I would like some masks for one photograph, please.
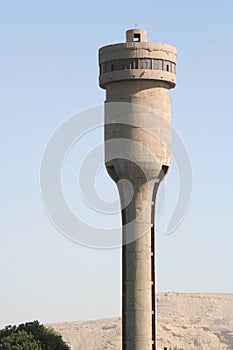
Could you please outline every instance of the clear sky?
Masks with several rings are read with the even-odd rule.
[[[0,98],[1,138],[0,265],[1,277],[0,300],[0,326],[37,319],[43,322],[63,321],[120,316],[121,288],[121,266],[120,249],[99,250],[84,247],[74,243],[61,235],[51,223],[44,210],[40,194],[39,178],[40,164],[44,148],[54,130],[70,115],[95,105],[103,103],[105,92],[98,87],[98,75],[97,56],[98,48],[109,43],[124,42],[126,30],[135,26],[147,29],[149,41],[169,43],[177,47],[179,57],[177,67],[177,88],[171,92],[174,125],[182,137],[191,158],[193,170],[193,194],[188,213],[179,228],[171,235],[165,235],[165,228],[176,199],[178,182],[174,164],[166,180],[166,204],[157,226],[157,243],[158,291],[198,292],[220,292],[233,293],[233,226],[232,222],[233,174],[232,152],[233,108],[232,84],[233,78],[233,23],[232,19],[233,5],[231,0],[213,1],[114,1],[40,1],[0,1]],[[75,154],[75,146],[68,161],[67,169],[64,179],[64,187],[74,206],[86,214],[84,203],[75,204]],[[116,199],[117,195],[114,185],[103,170],[99,175],[97,185],[100,194],[111,200]],[[104,132],[101,128],[92,135],[98,144]],[[104,215],[94,216],[100,226],[105,220]],[[78,148],[85,153],[87,145],[83,141]],[[120,218],[116,215],[111,222],[113,226],[119,223]]]

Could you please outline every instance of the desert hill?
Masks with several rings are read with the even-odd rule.
[[[190,294],[172,293],[159,293],[157,297],[157,313],[158,311],[157,333],[158,349],[163,349],[164,346],[175,348],[175,347],[187,350],[233,350],[233,294],[206,294],[194,293]],[[113,318],[111,319],[103,319],[92,321],[83,321],[59,323],[50,325],[57,331],[61,333],[65,341],[70,345],[72,350],[108,350],[112,349],[121,350],[121,322],[120,318]]]

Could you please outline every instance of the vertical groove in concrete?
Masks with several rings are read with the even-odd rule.
[[[156,306],[155,299],[155,294],[156,290],[155,289],[156,277],[155,272],[156,274],[155,267],[155,262],[156,258],[155,253],[155,226],[152,221],[151,236],[151,276],[152,284],[151,289],[152,311],[152,350],[155,350],[156,348],[156,315],[155,304]],[[152,209],[153,211],[154,207],[152,204]]]

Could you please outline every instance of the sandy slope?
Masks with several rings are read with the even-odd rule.
[[[163,348],[163,346],[179,347],[188,350],[196,349],[201,350],[219,350],[224,349],[233,350],[233,294],[191,294],[169,293],[160,293],[157,298],[158,316],[157,338],[158,342],[158,348]],[[100,350],[109,349],[121,350],[121,322],[120,318],[114,318],[112,319],[104,319],[93,321],[83,321],[60,323],[51,325],[54,329],[61,333],[65,341],[70,345],[72,350]]]

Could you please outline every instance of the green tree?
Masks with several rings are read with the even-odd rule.
[[[15,332],[4,337],[0,340],[0,350],[42,350],[40,345],[38,341],[34,339],[33,335],[22,330],[21,331]]]
[[[30,336],[30,339],[35,341],[38,346],[39,343],[39,348],[34,347],[26,348],[22,348],[24,350],[71,350],[68,346],[63,340],[60,334],[56,332],[51,328],[48,328],[36,321],[23,324],[20,324],[18,327],[14,326],[8,326],[1,330],[0,331],[0,345],[5,343],[6,339],[8,342],[11,341],[15,344],[17,336],[18,338],[21,331],[25,336],[25,333]],[[0,350],[21,350],[21,348],[6,347],[0,347]]]

